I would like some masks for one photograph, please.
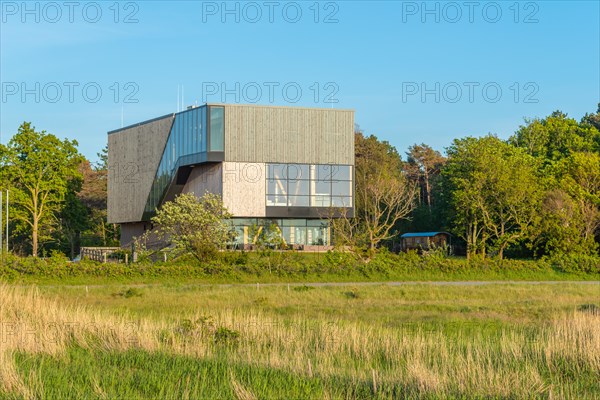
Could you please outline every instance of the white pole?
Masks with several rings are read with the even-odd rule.
[[[6,241],[5,239],[6,245],[6,252],[8,252],[9,248],[9,190],[7,190],[6,193]],[[1,226],[0,229],[1,231]]]
[[[2,252],[3,247],[2,244],[2,239],[3,235],[1,227],[3,226],[2,223],[3,220],[2,209],[3,200],[2,196],[3,194],[1,190],[0,192],[0,255]]]

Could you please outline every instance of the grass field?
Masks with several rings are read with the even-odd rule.
[[[600,393],[600,285],[596,283],[564,283],[474,284],[435,285],[431,284],[307,286],[303,285],[198,285],[194,284],[65,286],[0,286],[0,398],[232,398],[237,399],[288,398],[556,398],[593,399]]]

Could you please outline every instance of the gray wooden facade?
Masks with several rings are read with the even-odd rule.
[[[215,192],[223,195],[225,204],[236,217],[265,217],[265,177],[255,181],[233,176],[248,170],[265,174],[267,163],[306,164],[325,164],[354,165],[354,112],[350,110],[227,104],[209,104],[208,106],[224,107],[224,144],[223,161],[202,164],[189,167],[187,182],[182,184],[179,190],[186,192],[192,191],[200,196],[205,191]],[[123,228],[126,237],[140,231],[142,222],[147,218],[144,209],[174,121],[178,114],[170,114],[159,118],[113,131],[108,133],[108,219],[109,223],[127,224]],[[207,171],[211,175],[204,179]],[[168,197],[172,197],[171,186]]]

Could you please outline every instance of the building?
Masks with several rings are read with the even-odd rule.
[[[451,235],[446,232],[418,232],[414,233],[406,233],[401,236],[401,249],[404,251],[415,250],[420,251],[425,250],[429,250],[433,248],[445,248],[451,246]]]
[[[275,225],[287,245],[310,246],[331,244],[331,230],[325,217],[342,213],[353,216],[354,191],[354,111],[347,110],[227,104],[206,104],[108,132],[108,222],[121,225],[121,245],[126,245],[152,227],[150,221],[160,205],[175,198],[178,194],[192,192],[198,196],[208,192],[221,195],[225,206],[234,215],[233,222],[237,233],[236,246],[251,245],[256,226]]]

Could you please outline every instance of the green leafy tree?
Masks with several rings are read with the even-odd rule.
[[[68,185],[67,190],[62,208],[58,215],[60,224],[59,234],[59,241],[64,241],[66,245],[66,251],[70,254],[70,258],[73,259],[78,251],[81,241],[81,234],[89,225],[89,212],[78,196],[82,185],[82,178],[77,178],[70,181]]]
[[[543,252],[549,254],[562,254],[583,253],[587,252],[581,238],[581,227],[583,224],[583,217],[579,208],[571,196],[562,189],[550,189],[545,194],[540,211],[541,217],[540,231],[536,241],[538,252]]]
[[[542,217],[537,244],[537,253],[595,253],[597,247],[598,224],[599,226],[598,177],[600,170],[598,159],[600,152],[600,133],[599,129],[600,113],[586,114],[579,123],[560,112],[555,112],[547,118],[529,121],[510,139],[511,143],[523,148],[538,159],[539,175],[544,176],[545,191],[543,206],[540,212]]]
[[[98,171],[103,171],[101,170],[107,171],[108,169],[108,145],[106,145],[102,148],[101,152],[97,153],[98,161],[95,165],[94,169]]]
[[[555,111],[549,116],[543,119],[526,120],[526,124],[520,127],[518,131],[510,138],[510,142],[518,147],[522,147],[530,154],[549,162],[562,159],[573,152],[582,151],[598,151],[600,142],[600,132],[596,128],[589,124],[581,124],[559,111]]]
[[[598,107],[596,113],[591,114],[587,113],[586,114],[582,119],[581,124],[584,125],[589,125],[595,127],[596,130],[600,131],[600,104],[599,102]]]
[[[152,218],[157,237],[162,240],[168,240],[173,244],[175,252],[192,254],[200,262],[206,261],[213,257],[231,241],[233,232],[227,220],[231,218],[231,215],[224,206],[221,197],[215,194],[207,193],[201,198],[196,197],[192,192],[178,195],[175,200],[164,204],[157,211],[156,216]]]
[[[567,157],[550,165],[544,170],[550,178],[543,210],[544,215],[542,233],[539,242],[547,253],[573,253],[594,254],[598,247],[595,239],[600,229],[600,154],[589,152],[575,152]]]
[[[563,172],[561,181],[561,185],[578,204],[580,210],[583,218],[582,236],[585,241],[593,240],[600,227],[600,153],[582,152],[575,152],[562,162],[561,165]]]
[[[19,230],[28,232],[31,242],[32,256],[38,256],[40,235],[50,231],[57,225],[58,215],[64,204],[66,195],[71,181],[80,177],[77,167],[83,159],[76,149],[77,141],[61,140],[55,136],[44,131],[36,132],[29,122],[24,122],[6,146],[2,147],[1,156],[2,173],[10,189],[14,213],[12,217],[20,223]]]
[[[453,223],[456,233],[466,241],[468,258],[478,254],[485,256],[487,248],[492,247],[501,259],[507,247],[519,240],[530,239],[539,218],[538,211],[543,191],[538,182],[535,159],[520,149],[514,147],[491,135],[480,138],[469,137],[455,140],[448,150],[448,161],[443,171],[446,189],[450,197],[448,203],[452,209]]]

